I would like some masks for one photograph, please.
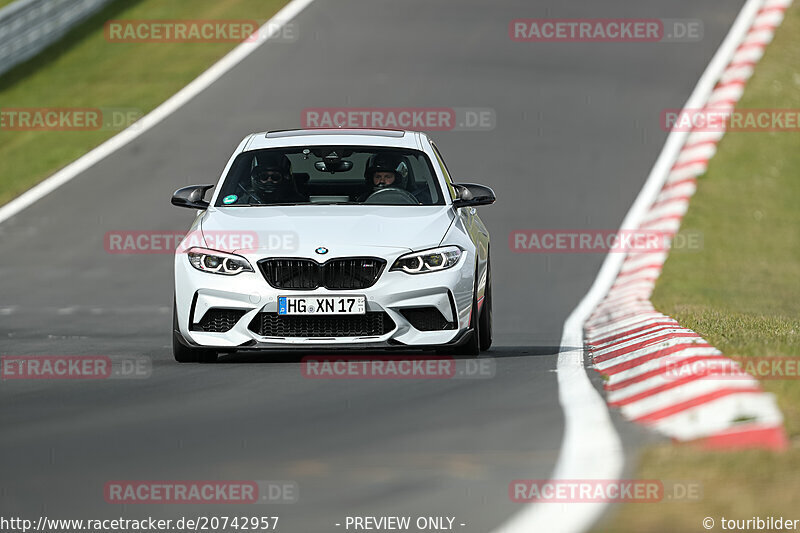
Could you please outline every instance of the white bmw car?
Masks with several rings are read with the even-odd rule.
[[[198,210],[197,217],[174,257],[175,284],[172,352],[178,362],[213,362],[218,354],[250,350],[384,349],[435,350],[440,353],[476,355],[492,343],[492,289],[488,231],[476,212],[476,206],[494,203],[495,195],[488,186],[454,183],[435,144],[424,133],[392,130],[312,130],[257,132],[244,138],[229,160],[217,184],[185,187],[173,193],[172,204]],[[209,201],[203,198],[214,187]]]

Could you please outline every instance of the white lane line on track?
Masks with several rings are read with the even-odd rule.
[[[565,415],[565,430],[558,460],[550,479],[594,479],[613,480],[619,478],[624,464],[622,445],[611,421],[605,401],[597,392],[587,376],[583,361],[583,325],[609,290],[621,268],[625,254],[610,253],[606,256],[596,279],[588,292],[565,321],[558,361],[559,400]],[[535,531],[544,531],[550,533],[573,533],[587,531],[607,507],[605,503],[530,503],[493,532],[496,533],[529,533]],[[764,0],[747,0],[722,43],[703,73],[683,109],[701,108],[708,99],[715,85],[750,27]],[[672,131],[637,197],[622,223],[620,230],[632,230],[638,228],[663,186],[676,159],[688,136],[688,132]]]
[[[171,115],[211,85],[274,36],[279,34],[283,27],[315,0],[292,0],[259,29],[257,35],[266,37],[253,42],[243,42],[195,79],[137,122],[92,150],[0,208],[0,224],[71,180],[97,163],[134,140]]]

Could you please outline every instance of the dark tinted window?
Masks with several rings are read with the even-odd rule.
[[[369,147],[334,146],[328,147],[312,146],[250,151],[240,154],[235,160],[224,182],[215,205],[223,207],[293,204],[367,204],[390,205],[443,205],[443,197],[429,158],[422,152],[414,150],[399,150]]]

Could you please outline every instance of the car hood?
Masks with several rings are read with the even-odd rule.
[[[365,248],[378,248],[416,251],[438,246],[453,221],[454,215],[451,209],[441,206],[297,205],[293,206],[243,207],[213,208],[204,214],[201,224],[203,235],[211,247],[213,241],[230,233],[234,238],[244,236],[244,246],[234,244],[226,248],[240,251],[268,253],[272,255],[310,256],[319,248],[327,248],[326,258],[363,253]]]

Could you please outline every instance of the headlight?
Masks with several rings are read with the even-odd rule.
[[[402,271],[411,274],[423,273],[444,270],[455,266],[458,262],[463,252],[458,246],[448,246],[445,247],[413,253],[402,256],[396,260],[390,270],[395,271]]]
[[[253,272],[253,268],[245,258],[237,255],[211,250],[200,248],[191,248],[187,254],[190,262],[193,267],[200,271],[226,275],[234,275],[244,272]]]

